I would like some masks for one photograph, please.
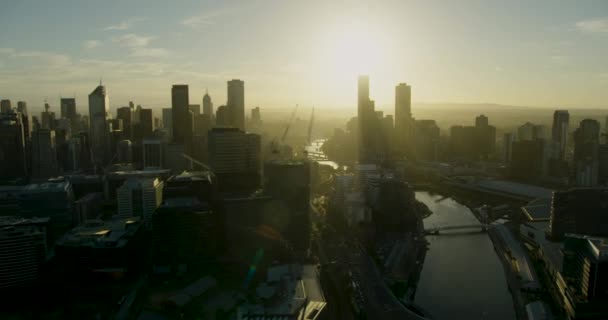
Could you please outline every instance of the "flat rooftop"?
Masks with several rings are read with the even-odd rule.
[[[36,218],[24,218],[16,216],[0,216],[0,227],[14,226],[23,225],[42,224],[46,224],[50,221],[49,217],[40,218],[34,217]]]
[[[116,218],[108,221],[96,220],[89,220],[83,225],[77,227],[67,232],[57,243],[57,245],[79,247],[102,248],[112,248],[125,246],[131,238],[143,224],[141,217],[131,217],[129,218]]]
[[[524,184],[510,181],[502,180],[489,179],[485,179],[477,182],[478,187],[492,191],[505,193],[532,199],[541,198],[552,198],[554,190],[549,189],[532,185]]]
[[[529,221],[548,221],[550,218],[552,202],[552,198],[539,198],[530,202],[526,205],[521,208],[524,214],[525,214]]]

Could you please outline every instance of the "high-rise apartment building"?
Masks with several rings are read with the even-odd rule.
[[[92,160],[95,165],[100,166],[105,166],[109,157],[109,142],[108,125],[109,97],[104,86],[100,84],[89,95],[89,114],[90,142],[92,154]]]
[[[230,125],[244,131],[245,129],[245,104],[244,87],[244,83],[242,80],[235,79],[228,81],[227,86],[227,105],[230,121]]]

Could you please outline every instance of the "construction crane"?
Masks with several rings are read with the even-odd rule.
[[[286,125],[280,140],[281,144],[283,144],[286,138],[290,128],[291,124],[293,121],[297,112],[298,107],[297,103],[293,111],[287,124]],[[270,146],[271,144],[271,150],[273,154],[280,154],[279,147],[277,144],[276,137],[271,141]]]

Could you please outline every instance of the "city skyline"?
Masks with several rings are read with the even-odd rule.
[[[168,8],[157,2],[147,2],[144,9],[138,0],[128,3],[106,3],[93,14],[71,16],[70,12],[86,12],[80,3],[21,3],[6,7],[0,23],[0,82],[2,98],[27,101],[31,107],[42,106],[46,97],[57,110],[59,96],[75,96],[81,111],[92,86],[101,77],[111,93],[111,111],[133,100],[147,107],[170,107],[169,87],[176,82],[189,84],[193,102],[199,101],[207,88],[215,101],[226,101],[225,82],[231,79],[243,79],[248,83],[247,109],[257,105],[274,108],[296,105],[316,105],[322,108],[346,108],[356,104],[356,88],[351,81],[359,74],[368,74],[373,82],[370,91],[380,109],[392,105],[394,84],[406,82],[416,89],[412,102],[487,103],[564,108],[604,108],[608,99],[604,88],[608,82],[608,70],[603,58],[608,52],[608,6],[599,0],[582,3],[560,2],[485,2],[429,4],[386,1],[378,6],[367,7],[361,3],[342,8],[340,4],[312,3],[249,2],[245,3],[189,2]],[[550,3],[555,9],[552,15],[541,15]]]

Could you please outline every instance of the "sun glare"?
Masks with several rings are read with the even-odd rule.
[[[370,74],[379,73],[384,67],[389,53],[387,43],[383,34],[372,27],[355,24],[343,24],[331,30],[327,34],[324,58],[327,72],[335,77],[342,79],[352,79],[360,74]]]

